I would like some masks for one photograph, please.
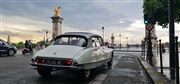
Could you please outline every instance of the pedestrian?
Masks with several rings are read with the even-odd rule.
[[[166,49],[165,51],[165,47],[164,43],[161,44],[162,52],[165,53]]]

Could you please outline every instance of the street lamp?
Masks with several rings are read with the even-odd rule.
[[[127,48],[128,46],[128,37],[126,37],[127,43]]]
[[[47,48],[48,39],[47,34],[48,36],[48,31],[46,29],[46,38],[45,45]]]
[[[120,38],[120,49],[121,47],[121,34],[119,34]]]
[[[104,40],[104,27],[102,25],[102,30],[103,42]]]

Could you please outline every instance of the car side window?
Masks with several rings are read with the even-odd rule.
[[[98,38],[99,37],[91,37],[89,40],[88,46],[91,47],[97,47],[101,46],[100,42]]]
[[[0,46],[4,45],[2,44],[4,43],[0,41]]]
[[[104,45],[103,42],[103,41],[101,37],[98,37],[98,39],[101,47],[102,46]]]

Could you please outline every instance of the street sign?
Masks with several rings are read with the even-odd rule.
[[[150,31],[151,30],[155,27],[154,26],[153,24],[147,24],[146,26],[146,30]]]

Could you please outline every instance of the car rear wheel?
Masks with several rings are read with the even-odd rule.
[[[22,51],[22,53],[24,56],[26,52],[24,51]]]
[[[30,51],[30,54],[33,55],[33,51]]]
[[[46,68],[38,68],[37,70],[40,76],[41,74],[42,77],[46,77],[50,75],[52,71],[52,69]]]
[[[110,68],[112,67],[113,59],[113,51],[111,55],[112,56],[111,61],[110,60],[107,64],[109,69]]]
[[[112,60],[107,63],[109,69],[110,68],[112,67],[113,59],[110,59]]]
[[[15,50],[11,49],[9,49],[8,52],[8,56],[14,56],[15,52]]]
[[[89,69],[84,69],[86,70],[82,70],[80,74],[81,74],[82,80],[88,80],[90,76],[91,72],[91,70]]]

